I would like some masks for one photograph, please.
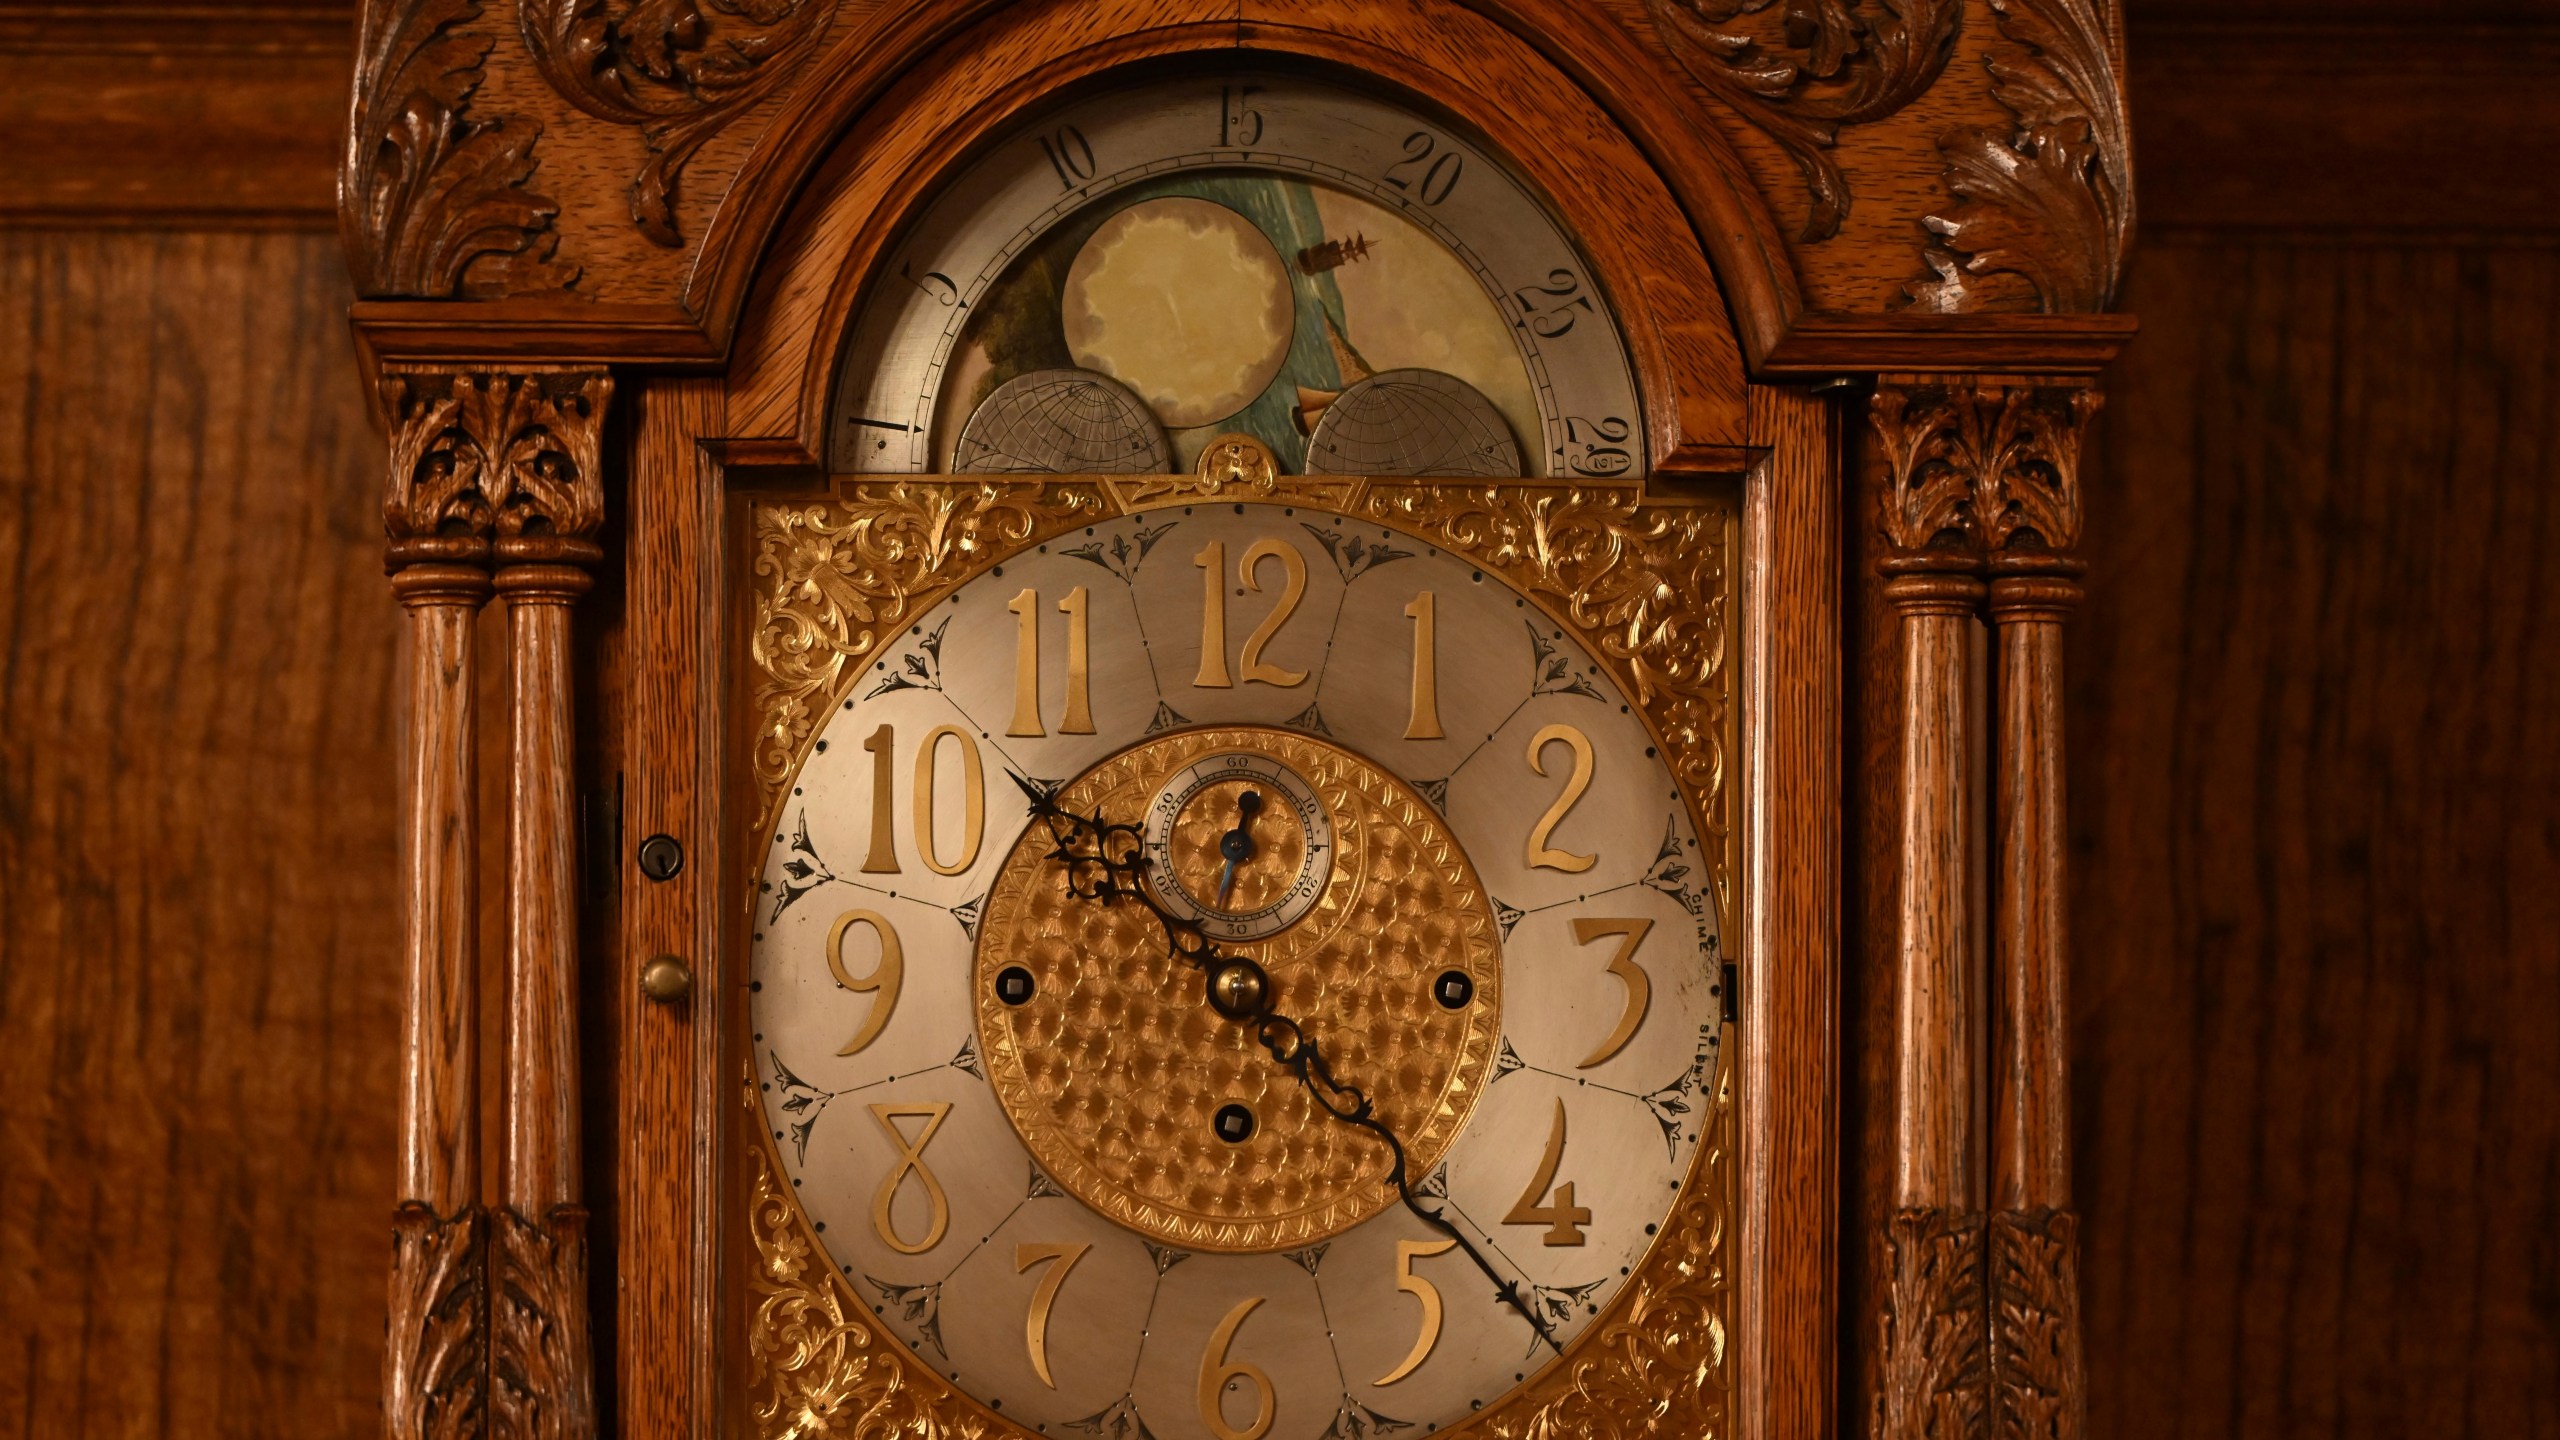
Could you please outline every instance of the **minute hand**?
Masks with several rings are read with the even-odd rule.
[[[1106,820],[1098,811],[1087,818],[1058,805],[1055,792],[1017,774],[1012,777],[1029,799],[1031,818],[1045,826],[1053,844],[1047,858],[1060,863],[1068,894],[1106,904],[1133,897],[1157,918],[1166,935],[1170,955],[1202,973],[1209,1005],[1224,1017],[1252,1027],[1257,1042],[1299,1081],[1316,1103],[1338,1122],[1373,1133],[1390,1148],[1392,1182],[1405,1209],[1458,1244],[1547,1347],[1560,1354],[1563,1348],[1516,1281],[1506,1280],[1443,1211],[1425,1208],[1411,1186],[1405,1147],[1362,1089],[1336,1078],[1317,1041],[1294,1019],[1274,1012],[1267,978],[1253,961],[1221,952],[1196,923],[1172,912],[1158,900],[1144,879],[1148,864],[1139,827]]]

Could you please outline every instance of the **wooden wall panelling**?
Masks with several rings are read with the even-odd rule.
[[[2076,1103],[2093,1435],[2265,1439],[2560,1434],[2560,884],[2560,697],[2551,660],[2560,642],[2560,256],[2546,250],[2275,244],[2232,238],[2146,252],[2135,284],[2148,334],[2116,374],[2100,478],[2090,488],[2089,595],[2071,661]]]
[[[1745,650],[1742,677],[1746,810],[1740,1039],[1753,1083],[1741,1089],[1743,1149],[1739,1295],[1766,1323],[1741,1323],[1734,1341],[1738,1440],[1805,1440],[1838,1433],[1834,1399],[1837,1233],[1840,917],[1840,675],[1839,418],[1834,404],[1804,391],[1754,387],[1750,436],[1768,455],[1746,483]]]
[[[742,952],[726,909],[733,897],[724,836],[724,700],[727,692],[726,501],[718,471],[694,438],[722,433],[722,387],[717,379],[653,380],[635,396],[624,569],[624,646],[634,658],[625,726],[621,871],[625,974],[619,977],[621,1152],[617,1158],[621,1355],[648,1358],[614,1375],[622,1434],[708,1437],[716,1431],[723,1348],[721,1279],[730,1183],[721,1159],[743,1077],[721,1073],[722,1027],[747,978],[729,973],[725,957]],[[693,974],[689,993],[668,1003],[649,999],[637,983],[637,968],[662,955],[677,957]],[[643,877],[632,858],[640,841],[655,834],[673,835],[684,847],[683,869],[665,882]]]
[[[227,5],[170,0],[0,0],[0,224],[29,225],[328,229],[335,224],[335,174],[354,52],[356,6],[347,0],[275,0]]]
[[[399,953],[395,713],[401,619],[381,576],[382,439],[368,427],[343,324],[348,289],[333,236],[0,233],[0,1095],[0,1435],[16,1440],[372,1434],[378,1431],[387,1207],[394,1194]]]

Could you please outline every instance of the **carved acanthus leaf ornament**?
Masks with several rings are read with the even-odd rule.
[[[385,1433],[389,1440],[477,1440],[483,1433],[487,1339],[486,1262],[483,1212],[474,1205],[451,1217],[440,1216],[421,1203],[403,1203],[394,1213],[391,1302],[386,1331]]]
[[[571,286],[578,268],[555,261],[557,203],[527,188],[536,167],[532,152],[541,127],[512,117],[472,118],[465,113],[494,41],[470,29],[482,17],[482,0],[402,0],[369,6],[356,77],[355,103],[341,168],[341,225],[356,290],[366,297],[481,298]]]
[[[2085,1431],[2085,1404],[2079,1322],[2077,1216],[2065,1210],[1999,1211],[1989,1226],[1989,1357],[1995,1421],[1991,1440],[2077,1440]]]
[[[1853,202],[1847,180],[1830,154],[1843,127],[1886,119],[1934,86],[1952,54],[1965,0],[1786,0],[1776,35],[1768,33],[1767,15],[1777,0],[1647,0],[1647,8],[1667,49],[1699,84],[1723,98],[1785,149],[1802,173],[1812,204],[1800,238],[1810,244],[1837,236]]]
[[[2022,552],[2065,552],[2077,544],[2081,527],[2080,454],[2088,423],[2101,402],[2093,387],[2071,382],[1926,381],[1901,384],[1888,379],[1870,398],[1869,417],[1884,469],[1881,526],[1894,549],[1909,557],[1933,552],[1970,566],[1987,556]]]
[[[600,455],[602,426],[612,391],[612,379],[601,371],[549,369],[474,373],[393,368],[381,380],[381,393],[391,421],[390,489],[386,500],[386,527],[395,539],[466,535],[587,537],[601,527],[603,512]]]
[[[565,1205],[536,1220],[502,1207],[493,1213],[490,1234],[489,1440],[591,1440],[595,1432],[592,1362],[587,1343],[588,1277],[585,1210]]]
[[[1979,282],[2006,273],[2023,278],[2043,313],[2101,312],[2111,303],[2134,222],[2130,135],[2111,37],[2095,0],[1988,0],[2001,34],[2025,49],[2025,56],[1989,58],[1994,97],[2016,120],[2007,130],[1971,126],[1940,140],[1957,206],[1924,222],[1934,237],[1925,255],[1937,278],[1910,287],[1914,309],[1941,312],[1976,311],[2003,307],[1999,286]]]
[[[679,174],[696,151],[736,117],[773,92],[808,54],[836,7],[822,0],[518,0],[519,27],[539,70],[556,91],[589,115],[641,130],[649,155],[630,184],[630,214],[635,225],[653,242],[673,248],[684,243],[675,222],[674,201]]]
[[[1879,1269],[1885,1288],[1876,1337],[1876,1407],[1870,1434],[1877,1440],[1976,1440],[1986,1413],[1988,1362],[1984,1317],[1984,1229],[1981,1215],[1942,1209],[1907,1209],[1896,1212],[1881,1240],[1883,1252]]]

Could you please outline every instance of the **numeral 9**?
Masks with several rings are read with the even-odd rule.
[[[843,913],[832,925],[826,943],[826,961],[835,978],[847,991],[859,994],[877,992],[878,997],[864,1022],[838,1054],[850,1057],[873,1043],[886,1027],[899,1000],[903,979],[903,952],[900,938],[891,923],[882,915],[866,909],[854,909]],[[843,958],[843,944],[848,929],[857,924],[870,925],[880,943],[880,956],[869,975],[858,977],[849,974]]]

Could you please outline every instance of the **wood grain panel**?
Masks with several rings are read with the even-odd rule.
[[[367,428],[344,327],[347,287],[333,236],[0,234],[0,1096],[0,1437],[370,1435],[376,1428],[393,1165],[396,1010],[395,609],[381,575],[380,442]]]
[[[2093,1436],[2358,1437],[2560,1435],[2560,716],[2560,253],[2226,245],[2146,253],[2133,300],[2145,331],[2114,379],[2102,477],[2089,488],[2090,600],[2070,654],[2077,1107]]]

